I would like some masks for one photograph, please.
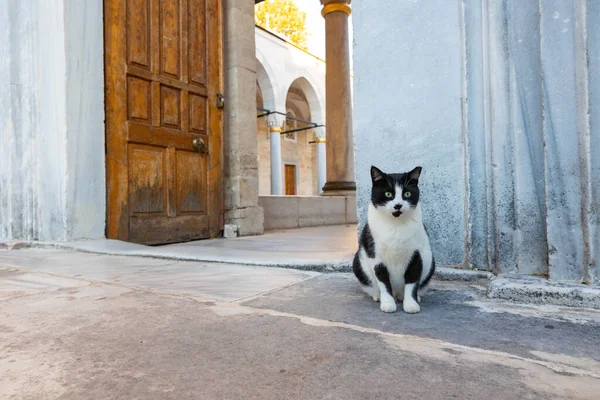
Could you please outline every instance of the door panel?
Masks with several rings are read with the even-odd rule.
[[[189,77],[190,82],[203,86],[205,86],[207,69],[206,66],[206,54],[204,50],[206,47],[206,26],[199,22],[205,20],[205,10],[199,6],[190,10],[189,31],[189,46],[190,50],[189,67]]]
[[[180,70],[181,64],[181,59],[180,46],[182,39],[181,25],[182,21],[179,4],[181,0],[160,0],[159,19],[159,41],[160,61],[160,72],[164,74],[169,75],[177,79],[181,78]]]
[[[217,96],[222,86],[221,13],[219,0],[105,0],[105,48],[108,215],[107,220],[107,237],[146,244],[169,243],[217,236],[222,228],[222,176],[221,171],[222,135],[222,110],[217,107]]]
[[[150,71],[150,51],[151,47],[150,42],[151,38],[150,31],[150,0],[131,0],[126,3],[127,15],[127,31],[126,35],[127,45],[127,60],[129,64],[136,64]]]
[[[199,178],[204,176],[206,171],[205,158],[199,157],[197,153],[184,151],[177,151],[176,156],[176,188],[177,208],[180,214],[187,213],[206,213],[207,195],[206,181]]]
[[[296,165],[285,164],[285,191],[286,195],[297,195],[296,182]]]
[[[130,200],[132,215],[140,215],[148,213],[166,215],[167,194],[166,189],[166,153],[164,148],[161,147],[130,144],[128,158],[130,166],[129,170]]]

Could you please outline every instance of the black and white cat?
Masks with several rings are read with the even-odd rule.
[[[418,167],[407,173],[387,174],[375,167],[371,167],[372,189],[368,213],[368,222],[361,233],[358,251],[353,260],[353,270],[364,291],[376,301],[380,300],[380,309],[385,312],[396,312],[396,299],[402,302],[404,311],[408,313],[416,313],[420,311],[420,297],[418,292],[428,284],[435,270],[435,263],[427,233],[422,221],[418,183],[422,168]]]

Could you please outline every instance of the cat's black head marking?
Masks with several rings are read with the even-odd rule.
[[[406,212],[408,209],[416,207],[419,201],[419,197],[420,193],[418,185],[422,168],[419,166],[409,172],[403,173],[395,173],[389,174],[385,173],[373,165],[371,171],[372,184],[371,201],[376,208],[385,208],[393,217],[398,217]]]

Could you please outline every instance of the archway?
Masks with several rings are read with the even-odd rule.
[[[257,150],[258,172],[258,190],[260,196],[271,195],[271,181],[270,183],[271,170],[269,130],[266,117],[260,117],[266,113],[262,110],[266,109],[262,87],[258,79],[257,78],[256,87],[256,101],[257,117],[256,121],[257,127]],[[266,90],[269,90],[268,85]]]
[[[285,194],[292,194],[313,196],[321,194],[321,188],[324,183],[324,171],[320,174],[318,149],[322,136],[319,130],[323,128],[313,128],[311,124],[322,122],[323,113],[320,100],[315,90],[306,77],[299,77],[292,81],[286,93],[285,112],[289,117],[286,122],[281,142],[281,149],[284,177]],[[323,159],[323,169],[325,164]]]

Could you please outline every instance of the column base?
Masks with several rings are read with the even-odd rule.
[[[356,182],[346,181],[344,182],[327,182],[323,188],[322,196],[356,196]]]
[[[264,211],[262,207],[258,206],[252,206],[250,207],[242,208],[226,211],[224,215],[225,224],[237,226],[237,232],[238,236],[243,236],[262,235],[264,232]]]

